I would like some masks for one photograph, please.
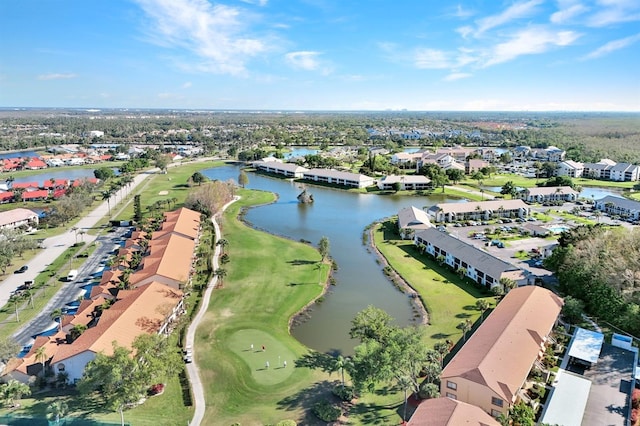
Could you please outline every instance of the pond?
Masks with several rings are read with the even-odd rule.
[[[0,159],[19,158],[34,157],[38,157],[39,159],[39,155],[34,151],[16,151],[18,152],[14,152],[0,153]]]
[[[329,239],[331,255],[339,267],[334,276],[337,286],[332,286],[323,303],[314,307],[308,320],[294,327],[291,333],[306,346],[322,352],[337,352],[351,356],[356,342],[350,339],[348,333],[351,321],[358,312],[370,305],[382,308],[395,318],[398,325],[414,324],[414,320],[409,297],[395,288],[385,276],[374,255],[363,245],[362,236],[364,229],[373,222],[396,214],[402,208],[412,205],[421,208],[428,207],[440,202],[457,201],[438,196],[409,196],[356,194],[337,189],[296,183],[289,180],[268,177],[250,172],[247,188],[265,190],[280,195],[275,203],[250,209],[245,218],[257,228],[296,240],[304,239],[316,245],[324,235]],[[212,179],[237,180],[240,169],[236,166],[226,166],[205,170],[201,173]],[[313,194],[315,202],[311,204],[299,204],[296,198],[305,186]]]

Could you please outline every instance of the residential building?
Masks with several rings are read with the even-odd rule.
[[[610,180],[617,181],[636,181],[640,180],[640,166],[635,165],[627,163],[619,163],[611,167],[610,172]]]
[[[494,256],[489,253],[434,228],[430,228],[414,232],[414,244],[436,259],[440,260],[456,271],[464,271],[465,276],[488,288],[499,286],[501,278],[506,278],[514,281],[519,285],[527,285],[527,277],[523,270]]]
[[[454,157],[446,153],[439,153],[433,154],[428,152],[424,152],[421,157],[417,164],[418,169],[422,168],[425,164],[435,164],[444,169],[450,168],[452,164],[456,162]]]
[[[37,190],[33,191],[27,191],[22,193],[22,197],[23,201],[41,201],[46,200],[49,196],[49,191],[47,190]]]
[[[39,221],[38,214],[31,210],[23,208],[18,208],[10,210],[4,212],[0,212],[0,229],[2,228],[13,229],[21,226],[25,226],[29,227],[38,225]]]
[[[423,210],[412,206],[401,209],[398,213],[398,229],[402,239],[408,238],[412,238],[416,231],[423,230],[432,227],[428,214]]]
[[[395,185],[399,183],[400,185],[400,190],[426,190],[430,188],[431,180],[425,176],[421,175],[389,175],[378,181],[377,185],[380,190],[395,190]]]
[[[612,215],[620,216],[626,218],[631,218],[636,220],[640,220],[640,202],[631,200],[624,198],[612,196],[607,196],[594,202],[594,208]]]
[[[252,163],[255,168],[264,172],[278,174],[290,178],[302,178],[304,172],[309,170],[301,166],[299,166],[293,163],[282,163],[280,159],[280,161],[257,161]]]
[[[414,167],[422,157],[423,153],[421,152],[408,153],[406,152],[400,152],[392,155],[390,161],[393,164],[405,168],[408,166]]]
[[[357,188],[365,188],[375,184],[375,178],[364,175],[330,169],[325,169],[313,168],[315,169],[310,169],[303,172],[303,179],[318,182]]]
[[[459,146],[454,147],[440,148],[435,153],[440,155],[445,154],[450,156],[456,161],[463,163],[469,155],[475,151],[475,148],[463,148]]]
[[[579,193],[568,186],[560,186],[558,187],[538,187],[526,188],[518,193],[521,198],[530,203],[541,203],[553,201],[566,201],[570,202],[578,200]]]
[[[566,160],[559,163],[556,171],[556,176],[565,176],[573,178],[577,178],[582,177],[584,170],[584,164],[570,160]]]
[[[595,179],[602,179],[606,180],[610,179],[611,167],[612,169],[613,165],[602,161],[597,163],[584,163],[583,176],[588,178]]]
[[[477,159],[470,159],[465,162],[465,174],[473,174],[481,169],[489,166],[489,163],[483,160]]]
[[[484,321],[445,367],[441,375],[441,394],[478,407],[495,417],[508,412],[509,408],[524,398],[522,389],[532,368],[544,353],[547,342],[563,305],[563,300],[549,290],[535,286],[525,286],[511,290]]]
[[[494,217],[527,217],[530,213],[530,207],[520,199],[514,199],[512,200],[493,200],[477,202],[453,203],[441,203],[429,208],[428,213],[433,217],[435,222],[453,222],[459,220],[487,220]]]
[[[406,426],[458,426],[462,425],[469,426],[499,426],[498,421],[485,412],[480,408],[454,399],[442,396],[444,397],[428,399],[420,402],[416,410],[411,417]]]
[[[112,354],[113,350],[112,342],[116,341],[118,345],[130,349],[136,337],[145,333],[156,333],[160,334],[166,331],[168,326],[178,315],[182,309],[183,295],[180,290],[169,288],[161,283],[153,282],[147,285],[131,290],[121,290],[118,294],[118,300],[110,307],[102,312],[96,326],[88,329],[72,343],[59,345],[52,358],[50,364],[56,373],[63,371],[67,373],[70,381],[74,382],[80,379],[87,363],[94,359],[97,353]]]

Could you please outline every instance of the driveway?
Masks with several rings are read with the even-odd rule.
[[[64,251],[76,243],[76,237],[74,231],[69,231],[59,235],[45,239],[43,243],[43,248],[29,263],[29,267],[28,271],[22,274],[9,274],[0,284],[0,306],[4,306],[10,298],[12,292],[26,281],[31,280],[35,280],[36,276],[46,269],[49,264],[55,259],[62,255]],[[95,226],[102,218],[108,214],[110,208],[106,200],[78,221],[75,225],[80,230],[88,231],[93,230]],[[121,200],[126,192],[130,192],[150,175],[146,173],[142,173],[135,177],[129,189],[123,188],[113,195],[110,199],[110,203],[113,205],[116,199]],[[96,236],[85,234],[82,240],[88,244],[95,240]]]

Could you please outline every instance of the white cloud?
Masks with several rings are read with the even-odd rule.
[[[246,62],[252,57],[265,52],[268,48],[264,41],[248,35],[245,26],[248,18],[240,9],[220,4],[212,4],[205,0],[134,0],[139,4],[149,20],[147,30],[151,42],[168,48],[183,49],[201,59],[192,67],[198,70],[208,72],[241,75],[246,73]],[[185,63],[184,67],[189,69],[190,65]]]
[[[625,22],[629,22],[640,21],[640,3],[636,0],[598,0],[597,5],[603,7],[587,19],[587,25],[595,27],[602,27]]]
[[[490,53],[484,64],[485,67],[509,61],[523,55],[536,54],[541,54],[555,47],[570,45],[580,37],[580,34],[572,31],[553,31],[540,27],[530,27],[516,33],[509,41],[496,45]]]
[[[321,63],[318,57],[321,52],[309,51],[288,52],[285,56],[287,63],[295,69],[300,69],[310,71],[315,71],[321,68]]]
[[[534,12],[537,6],[541,4],[544,0],[530,0],[528,1],[515,3],[499,14],[480,19],[476,21],[478,27],[475,35],[479,35],[491,29],[508,23],[517,19],[529,16]]]
[[[73,73],[52,73],[50,74],[43,74],[38,76],[37,79],[40,80],[53,80],[68,79],[72,79],[77,77],[77,75]]]
[[[464,26],[456,29],[455,31],[460,34],[463,38],[467,38],[469,35],[473,33],[473,28],[469,26]]]
[[[444,78],[444,81],[454,81],[466,78],[472,77],[472,73],[451,73]]]
[[[627,47],[639,41],[640,41],[640,32],[639,34],[621,39],[615,40],[608,43],[593,51],[584,57],[583,59],[595,59],[606,55],[610,53]]]
[[[555,24],[562,24],[570,21],[574,18],[582,14],[583,14],[589,10],[585,5],[579,3],[572,0],[563,0],[558,3],[559,10],[551,15],[550,21]]]
[[[190,82],[186,82],[180,87],[183,89],[187,89],[191,87],[192,85],[192,83]]]
[[[268,1],[269,0],[240,0],[243,2],[248,4],[257,5],[262,7],[267,5]]]
[[[450,68],[452,64],[448,53],[440,50],[425,48],[421,48],[416,50],[414,59],[414,63],[417,68],[424,69],[443,69]]]
[[[471,17],[469,16],[473,16],[474,12],[473,11],[469,9],[465,9],[461,4],[457,4],[456,7],[455,11],[453,15],[454,16],[461,19],[465,19]]]

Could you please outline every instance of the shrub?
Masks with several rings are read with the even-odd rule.
[[[297,423],[293,420],[282,420],[275,425],[278,426],[297,426]]]
[[[165,385],[161,383],[153,385],[149,388],[149,389],[147,393],[151,396],[156,395],[162,394],[164,390]]]
[[[332,390],[332,393],[343,401],[349,401],[353,400],[356,396],[356,394],[353,388],[349,386],[336,385]]]
[[[439,398],[439,388],[436,384],[427,382],[423,382],[420,386],[419,390],[418,395],[421,399],[434,398]]]
[[[332,422],[338,420],[342,413],[340,408],[331,404],[327,401],[322,401],[314,405],[312,409],[313,414],[317,416],[320,420],[328,422]]]

